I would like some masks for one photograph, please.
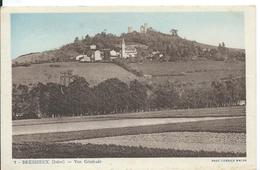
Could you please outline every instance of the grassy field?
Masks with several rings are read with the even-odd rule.
[[[135,69],[143,72],[143,74],[152,75],[152,82],[164,82],[168,80],[172,82],[177,82],[190,84],[194,85],[194,84],[211,82],[211,81],[223,79],[230,77],[228,76],[237,77],[245,77],[245,62],[241,62],[239,61],[235,62],[215,61],[209,60],[204,61],[198,61],[176,62],[165,62],[161,63],[155,62],[135,63],[131,63],[130,66]]]
[[[216,120],[202,121],[192,122],[176,123],[159,125],[139,126],[133,127],[113,128],[101,129],[87,130],[66,132],[48,133],[37,134],[23,135],[17,135],[13,136],[13,143],[34,142],[58,142],[74,140],[87,139],[103,137],[116,136],[128,135],[143,134],[157,133],[168,132],[182,132],[186,131],[191,132],[205,132],[228,133],[232,133],[230,132],[239,133],[246,133],[246,122],[245,118],[235,118],[233,119]]]
[[[216,61],[209,60],[205,61],[198,61],[176,62],[165,62],[161,63],[159,62],[131,63],[130,66],[135,69],[143,72],[143,74],[149,75],[153,76],[151,80],[157,83],[162,83],[168,80],[172,82],[186,84],[195,85],[202,84],[206,84],[212,81],[217,80],[228,78],[229,76],[236,77],[241,77],[245,76],[245,62],[238,62],[229,63],[222,61]],[[18,84],[34,84],[40,82],[45,83],[50,82],[54,82],[59,83],[60,79],[60,72],[69,70],[73,70],[73,74],[82,76],[86,78],[90,85],[95,85],[102,81],[107,79],[116,77],[123,81],[128,82],[134,79],[139,79],[135,75],[116,65],[111,63],[89,63],[67,62],[60,63],[55,63],[33,64],[27,67],[13,67],[12,72],[13,79],[13,83]]]
[[[98,158],[121,157],[127,158],[136,157],[194,157],[244,157],[247,155],[244,153],[237,153],[229,152],[225,153],[221,152],[216,152],[194,151],[183,150],[165,149],[154,149],[142,147],[119,146],[115,145],[100,145],[88,144],[84,145],[80,144],[60,144],[51,143],[53,144],[33,143],[25,143],[23,144],[13,144],[12,154],[14,158],[24,158],[22,159],[29,158]]]
[[[124,146],[133,146],[138,147],[140,146],[149,148],[172,149],[181,150],[202,151],[206,151],[225,152],[246,153],[246,133],[223,133],[201,132],[162,132],[164,133],[141,134],[135,135],[131,135],[117,136],[100,138],[77,140],[73,140],[64,143],[99,144],[97,145],[110,144]]]
[[[86,78],[90,85],[95,85],[109,78],[118,78],[123,81],[127,82],[137,78],[136,76],[120,67],[114,64],[110,63],[88,63],[68,62],[63,62],[59,63],[51,63],[37,64],[33,64],[27,67],[13,67],[12,69],[13,83],[18,84],[34,84],[40,82],[44,83],[51,82],[60,83],[60,72],[66,71],[68,70],[72,70],[74,75],[78,75]]]

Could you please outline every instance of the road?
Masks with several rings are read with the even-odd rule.
[[[76,122],[97,121],[107,120],[124,119],[137,118],[135,119],[144,118],[182,118],[203,117],[221,117],[242,116],[246,116],[245,111],[245,106],[238,106],[234,107],[230,107],[208,108],[190,109],[168,110],[159,111],[139,112],[134,113],[112,114],[101,115],[83,116],[67,117],[53,118],[33,119],[16,120],[12,122],[13,126],[28,125],[32,125],[58,123]]]
[[[189,122],[204,121],[212,120],[233,119],[242,118],[245,116],[233,116],[231,117],[204,117],[182,118],[140,118],[136,119],[136,118],[114,119],[90,120],[86,121],[60,122],[51,122],[53,121],[42,123],[37,124],[33,123],[14,123],[13,126],[13,135],[37,134],[42,133],[68,132],[73,131],[90,130],[99,129],[116,128],[131,127],[142,126],[157,125],[175,123]]]

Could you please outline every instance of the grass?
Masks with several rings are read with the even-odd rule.
[[[237,61],[239,62],[228,63],[223,61],[218,61],[207,60],[203,61],[198,61],[168,62],[146,62],[141,64],[139,63],[131,63],[130,66],[136,69],[143,71],[144,74],[157,75],[171,74],[178,73],[186,72],[190,73],[199,72],[216,71],[221,70],[227,71],[236,70],[234,71],[241,70],[245,70],[245,64],[246,63]]]
[[[230,132],[239,133],[246,133],[246,122],[245,118],[237,118],[235,119],[212,120],[206,121],[190,122],[180,123],[176,123],[159,125],[139,126],[135,127],[113,128],[102,129],[90,130],[75,131],[69,132],[47,133],[41,134],[19,135],[13,136],[13,143],[34,142],[59,142],[73,140],[87,139],[103,137],[116,136],[128,135],[143,134],[155,133],[168,132],[180,132],[184,131],[195,132],[213,132],[226,133]]]
[[[242,153],[246,152],[246,133],[223,133],[201,132],[164,132],[162,133],[143,134],[133,135],[129,135],[109,137],[89,139],[77,140],[69,141],[64,143],[74,143],[89,144],[87,143],[96,144],[111,144],[123,146],[133,146],[137,147],[139,146],[151,148],[170,149],[184,150],[199,151],[203,150],[204,151],[229,152]]]
[[[45,83],[52,82],[59,83],[60,79],[60,72],[69,70],[73,70],[73,74],[81,76],[86,78],[86,79],[92,86],[97,84],[107,79],[116,77],[123,81],[127,82],[137,78],[136,76],[120,67],[114,64],[110,63],[88,63],[68,62],[62,62],[58,63],[33,64],[28,67],[13,67],[12,69],[13,83],[18,84],[26,84],[24,85],[35,84],[39,82]],[[57,67],[53,67],[54,64]]]
[[[80,144],[60,144],[51,143],[47,144],[39,143],[26,143],[22,144],[13,144],[13,158],[73,158],[97,158],[120,157],[152,157],[244,157],[247,155],[244,153],[238,153],[226,152],[228,153],[220,152],[216,152],[194,151],[185,150],[163,149],[154,149],[143,147],[118,146],[116,145],[102,145],[88,144],[84,145]]]
[[[204,82],[208,83],[212,81],[221,79],[226,78],[230,75],[234,77],[245,77],[245,62],[239,62],[227,63],[223,61],[215,61],[207,60],[205,61],[198,61],[176,62],[164,62],[162,63],[158,62],[132,63],[131,62],[130,67],[147,75],[153,75],[152,82],[158,83],[162,83],[166,81],[169,81],[177,83],[188,84],[194,86]],[[122,68],[114,64],[110,63],[89,63],[67,62],[61,62],[52,64],[54,63],[33,64],[27,67],[13,67],[12,69],[13,83],[18,84],[26,84],[24,85],[34,84],[40,82],[44,83],[51,82],[59,83],[61,71],[73,70],[73,74],[85,77],[91,86],[95,85],[107,79],[116,77],[123,81],[127,82],[135,79],[139,79],[138,77]]]
[[[161,63],[157,62],[146,62],[141,64],[139,63],[132,63],[129,65],[135,69],[135,70],[142,71],[142,73],[148,75],[152,75],[153,77],[151,80],[156,83],[161,83],[166,81],[186,83],[194,86],[194,85],[205,82],[210,82],[215,80],[219,80],[225,78],[230,75],[234,77],[245,77],[245,62],[236,61],[238,62],[229,63],[222,61],[215,61],[207,60],[205,61],[198,61],[176,62],[165,62]]]

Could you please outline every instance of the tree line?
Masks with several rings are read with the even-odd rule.
[[[74,76],[72,82],[67,86],[55,83],[46,83],[48,84],[39,83],[31,87],[24,85],[13,85],[12,102],[12,115],[13,119],[22,119],[46,117],[68,116],[91,115],[116,114],[117,113],[136,112],[167,109],[183,109],[192,108],[215,107],[231,106],[238,105],[241,100],[245,100],[245,79],[243,78],[224,80],[226,81],[216,81],[212,82],[209,88],[185,88],[177,86],[171,83],[167,83],[156,86],[153,86],[145,84],[136,80],[129,82],[128,84],[116,78],[108,79],[91,88],[84,77]]]

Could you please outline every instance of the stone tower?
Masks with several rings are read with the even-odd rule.
[[[140,33],[147,33],[148,28],[148,24],[146,23],[143,24],[145,25],[141,25],[140,28]]]
[[[128,29],[128,33],[132,33],[133,31],[133,27],[129,26]]]

